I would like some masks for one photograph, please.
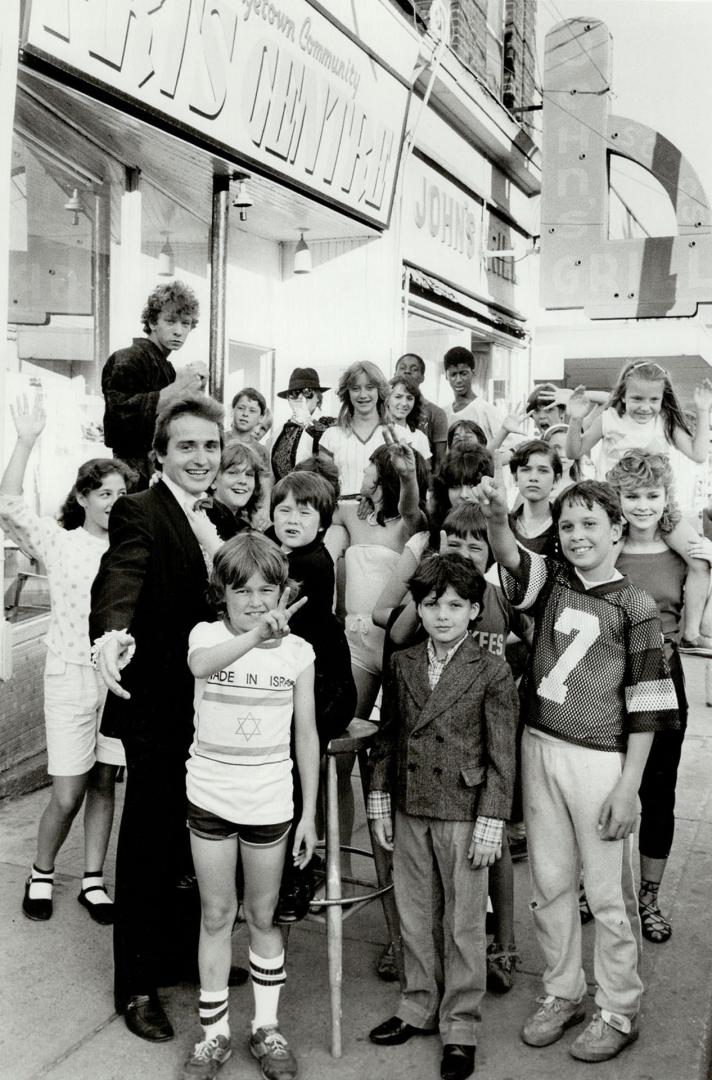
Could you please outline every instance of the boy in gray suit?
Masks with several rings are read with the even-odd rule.
[[[424,559],[409,584],[428,641],[395,654],[383,686],[382,721],[370,758],[369,812],[377,842],[394,853],[394,885],[402,932],[405,980],[396,1014],[372,1030],[369,1037],[377,1045],[398,1045],[416,1035],[440,1032],[444,1048],[441,1067],[442,1080],[462,1080],[473,1073],[481,1003],[486,987],[485,926],[488,875],[485,869],[500,857],[504,820],[510,815],[514,782],[517,695],[509,667],[502,659],[482,650],[467,631],[480,608],[485,584],[481,573],[459,555],[447,554]]]

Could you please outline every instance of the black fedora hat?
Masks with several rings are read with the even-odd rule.
[[[308,367],[303,368],[297,367],[291,373],[287,390],[279,392],[276,395],[281,398],[287,398],[291,392],[307,389],[322,392],[329,390],[331,388],[321,386],[318,374],[314,368]]]

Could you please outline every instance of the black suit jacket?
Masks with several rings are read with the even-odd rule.
[[[188,636],[196,623],[215,618],[207,598],[207,571],[203,555],[181,507],[164,482],[158,482],[146,491],[120,498],[112,509],[109,524],[110,545],[101,562],[91,593],[90,635],[92,641],[110,629],[127,629],[136,639],[136,654],[122,673],[122,684],[132,695],[128,701],[109,693],[102,721],[103,733],[130,742],[187,754],[192,737],[194,681],[187,664]]]

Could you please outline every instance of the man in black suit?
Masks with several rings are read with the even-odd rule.
[[[92,588],[90,636],[98,645],[97,665],[110,690],[102,722],[102,731],[121,738],[127,755],[127,783],[117,851],[114,945],[116,1007],[133,1033],[158,1042],[174,1034],[157,996],[156,986],[172,981],[196,963],[197,934],[179,925],[181,879],[192,872],[186,824],[185,764],[193,735],[193,680],[187,665],[188,635],[197,623],[214,617],[206,599],[207,569],[205,557],[187,519],[213,480],[220,462],[223,410],[215,400],[202,396],[171,400],[157,417],[153,447],[162,470],[161,479],[147,490],[120,498],[113,507],[109,524],[109,545]]]

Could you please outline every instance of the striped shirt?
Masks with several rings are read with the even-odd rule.
[[[187,795],[192,803],[229,821],[244,824],[272,824],[288,820],[293,813],[290,744],[294,686],[298,677],[315,661],[312,647],[296,635],[291,634],[277,644],[252,649],[233,664],[205,679],[196,679],[194,701],[195,732],[187,767]],[[233,638],[233,634],[222,622],[198,624],[190,634],[188,656],[197,649],[209,648]]]

